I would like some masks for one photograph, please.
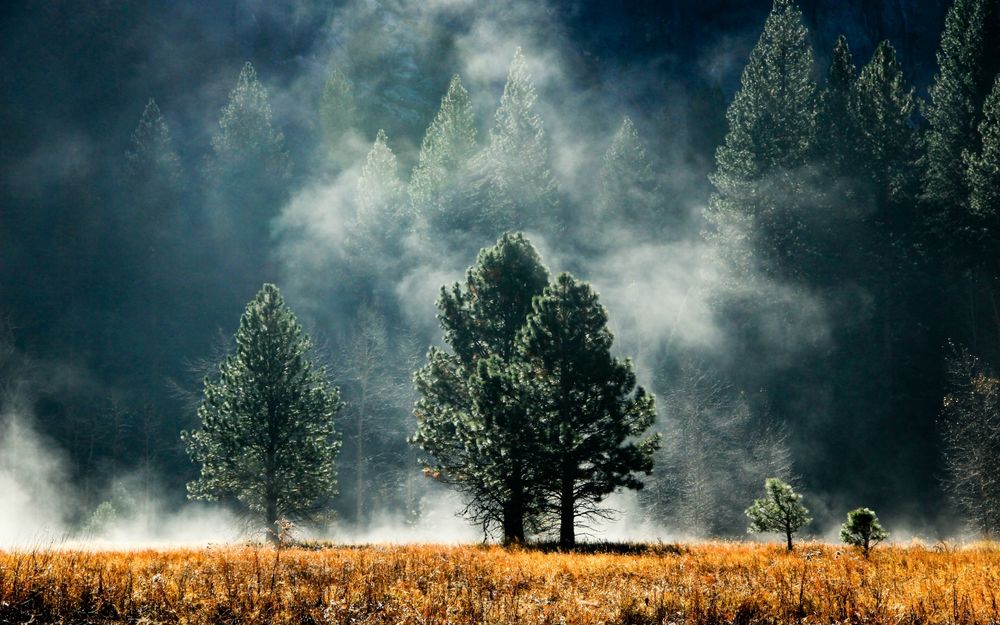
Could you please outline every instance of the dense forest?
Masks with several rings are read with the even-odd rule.
[[[452,349],[440,302],[505,232],[524,232],[552,276],[567,271],[590,285],[606,309],[616,362],[629,358],[639,384],[654,394],[659,448],[637,499],[621,503],[634,526],[665,535],[728,536],[746,532],[745,508],[768,476],[788,479],[808,497],[816,534],[828,531],[850,509],[871,505],[891,527],[928,536],[1000,531],[1000,385],[990,365],[1000,365],[1000,195],[1000,25],[994,0],[859,2],[802,1],[629,3],[553,2],[494,6],[466,1],[133,3],[13,2],[0,11],[0,315],[0,485],[18,506],[0,514],[0,531],[31,521],[96,531],[145,507],[177,508],[196,474],[180,434],[197,426],[204,378],[217,376],[245,307],[265,283],[276,283],[316,345],[339,392],[336,522],[345,533],[380,523],[419,525],[430,509],[456,505],[417,443],[421,375],[435,351]]]

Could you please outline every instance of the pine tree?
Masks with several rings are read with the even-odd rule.
[[[964,153],[978,153],[981,140],[977,131],[983,105],[997,69],[997,9],[995,0],[956,0],[947,15],[941,42],[937,55],[938,71],[929,90],[930,101],[924,113],[930,127],[927,134],[923,196],[939,241],[943,243],[951,241],[956,250],[963,247],[969,191],[962,158]]]
[[[475,265],[468,270],[464,288],[457,283],[449,289],[443,288],[438,302],[439,320],[451,352],[430,348],[425,365],[414,376],[418,398],[414,411],[419,426],[411,441],[429,455],[421,458],[425,473],[455,487],[466,497],[465,515],[488,530],[500,528],[505,542],[524,541],[526,524],[531,524],[540,510],[539,494],[532,488],[538,451],[531,421],[525,419],[525,404],[517,393],[515,340],[531,309],[532,298],[541,293],[548,281],[548,273],[532,245],[520,234],[504,234],[493,248],[482,249]]]
[[[866,559],[872,548],[889,537],[888,533],[882,526],[873,510],[862,507],[848,512],[847,519],[841,528],[840,533],[841,540],[847,544],[861,548]]]
[[[964,152],[964,157],[967,169],[967,178],[970,191],[970,211],[974,226],[973,237],[977,243],[983,257],[997,257],[997,240],[1000,235],[1000,77],[998,77],[991,92],[984,105],[982,119],[978,131],[982,139],[982,149],[977,153]]]
[[[336,152],[344,138],[358,124],[358,113],[354,97],[353,85],[340,69],[335,66],[331,68],[324,86],[319,108],[320,125],[323,132],[325,142],[330,152]]]
[[[247,62],[242,69],[219,121],[219,131],[211,138],[215,159],[213,165],[217,175],[249,180],[256,176],[265,175],[275,180],[286,179],[290,173],[290,161],[283,145],[284,141],[283,134],[272,126],[272,113],[266,89],[260,82],[251,63]]]
[[[273,127],[271,109],[266,92],[251,64],[246,62],[222,112],[218,131],[212,138],[213,155],[208,164],[208,217],[218,241],[211,249],[221,257],[204,261],[223,268],[221,273],[248,277],[243,283],[229,278],[215,288],[222,292],[228,291],[234,305],[238,294],[272,276],[273,270],[270,264],[271,223],[288,197],[291,165],[289,157],[283,146],[283,135]]]
[[[667,223],[665,207],[659,192],[659,186],[644,144],[640,139],[636,127],[627,115],[623,120],[603,158],[600,194],[598,198],[598,206],[601,213],[624,221],[639,231],[646,232],[653,236],[660,235],[666,227],[680,225],[675,223]]]
[[[895,371],[894,341],[899,325],[894,304],[900,291],[911,277],[907,264],[912,260],[916,218],[914,208],[919,185],[917,164],[920,147],[914,116],[916,106],[914,90],[906,85],[893,48],[887,40],[879,44],[871,60],[862,70],[856,86],[856,94],[851,108],[854,126],[857,130],[858,148],[856,159],[859,169],[858,178],[861,182],[859,200],[874,209],[865,219],[861,248],[867,257],[861,266],[865,268],[864,280],[874,279],[873,287],[879,294],[877,301],[884,369],[882,377],[891,390]]]
[[[371,229],[384,228],[391,228],[394,222],[397,224],[406,215],[402,205],[403,193],[403,185],[399,178],[397,160],[395,155],[389,147],[387,137],[383,130],[379,130],[374,143],[367,157],[358,182],[358,195],[357,220],[363,227]]]
[[[810,219],[808,201],[804,194],[801,170],[807,163],[814,138],[816,88],[812,78],[813,57],[800,11],[792,0],[776,0],[742,76],[741,85],[727,113],[729,128],[725,140],[716,153],[717,169],[710,179],[715,187],[706,216],[715,229],[713,237],[721,241],[736,269],[744,272],[757,268],[769,275],[800,274],[811,252],[807,229]]]
[[[912,216],[888,214],[894,210],[911,210],[915,192],[916,164],[920,148],[914,118],[916,104],[913,88],[906,85],[894,48],[887,40],[879,44],[871,60],[862,70],[856,86],[856,95],[851,107],[853,122],[858,134],[860,170],[868,177],[880,215],[888,231],[898,236],[903,220],[909,220]]]
[[[640,439],[655,419],[654,397],[637,385],[631,362],[611,356],[613,337],[607,327],[608,315],[590,286],[563,273],[535,299],[517,344],[526,366],[524,377],[529,386],[531,420],[543,429],[544,457],[538,461],[549,471],[546,487],[559,522],[561,547],[572,547],[575,543],[575,526],[579,519],[606,513],[599,505],[607,495],[622,487],[638,490],[644,485],[637,474],[651,472],[660,437],[655,434]]]
[[[477,136],[473,115],[471,100],[458,75],[454,75],[441,102],[440,109],[426,132],[421,145],[418,163],[413,172],[409,188],[410,197],[417,212],[423,215],[433,227],[444,228],[455,223],[455,212],[462,209],[457,203],[457,186],[467,172],[469,164],[477,149]]]
[[[503,93],[490,134],[490,142],[480,165],[486,170],[486,221],[492,224],[492,230],[514,230],[541,224],[555,224],[559,222],[556,212],[558,203],[556,182],[551,171],[548,143],[541,119],[535,110],[537,95],[523,54],[518,47],[512,60]]]
[[[235,499],[258,518],[271,540],[275,540],[276,522],[283,518],[291,520],[307,519],[330,500],[336,487],[334,463],[340,444],[333,432],[333,419],[341,406],[338,390],[327,382],[325,367],[317,366],[310,358],[312,344],[274,286],[266,283],[246,308],[236,335],[236,350],[219,365],[218,376],[204,380],[204,398],[198,410],[201,428],[181,435],[191,459],[201,465],[200,478],[188,484],[189,497],[197,499]]]
[[[817,118],[817,136],[815,144],[818,155],[837,177],[850,177],[858,172],[854,157],[856,150],[855,140],[856,134],[851,113],[851,109],[857,77],[852,55],[845,37],[841,35],[837,40],[832,52],[830,65],[828,69],[826,82],[820,96]]]
[[[151,250],[158,250],[176,234],[179,226],[178,206],[183,186],[181,162],[172,142],[168,127],[155,101],[150,98],[131,137],[130,145],[125,153],[124,176],[124,192],[130,209],[118,215],[116,221],[119,228],[117,235],[120,240],[137,241],[147,253]],[[132,258],[131,264],[142,264],[140,259]]]
[[[790,485],[777,478],[768,478],[765,482],[766,497],[755,500],[751,506],[745,512],[751,523],[747,531],[751,533],[778,532],[785,534],[788,550],[792,551],[793,547],[792,536],[802,527],[810,523],[812,519],[808,515],[808,511],[801,503],[802,496],[794,491]]]
[[[125,175],[129,184],[174,193],[181,183],[182,173],[180,161],[172,142],[168,127],[154,99],[151,98],[146,105],[139,122],[131,137],[130,145],[125,154]]]

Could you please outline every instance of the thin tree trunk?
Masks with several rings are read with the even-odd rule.
[[[524,484],[520,466],[515,466],[509,482],[510,494],[508,500],[503,503],[503,541],[504,545],[519,544],[525,542],[524,517]]]
[[[268,542],[277,545],[279,541],[277,522],[278,520],[277,497],[269,494],[265,506],[265,520],[267,528],[266,534]]]
[[[566,468],[562,480],[560,498],[560,546],[563,548],[573,548],[575,545],[575,519],[574,510],[575,506],[574,489],[574,481]]]
[[[356,470],[356,498],[355,521],[356,526],[360,528],[363,520],[364,499],[365,493],[365,473],[364,440],[364,417],[366,409],[367,399],[367,380],[362,388],[360,408],[356,413],[356,450],[357,454],[355,472]]]
[[[786,530],[787,548],[788,551],[793,551],[792,532],[791,528],[788,526],[786,526]]]

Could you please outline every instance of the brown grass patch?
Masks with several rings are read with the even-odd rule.
[[[805,544],[789,555],[782,547],[734,542],[585,553],[565,553],[493,547],[400,546],[311,550],[240,546],[195,550],[104,552],[61,550],[0,553],[0,623],[273,623],[512,624],[516,623],[615,624],[688,623],[947,623],[1000,624],[996,595],[1000,590],[1000,547],[986,543],[946,549],[919,546],[878,548],[867,561],[854,551],[820,544]]]

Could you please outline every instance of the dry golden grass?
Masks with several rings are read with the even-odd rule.
[[[879,547],[868,561],[852,550],[807,543],[788,555],[781,546],[719,543],[681,547],[659,546],[631,555],[611,553],[573,554],[485,547],[411,546],[275,550],[265,547],[224,547],[199,550],[104,552],[57,550],[0,553],[0,623],[382,623],[405,624],[622,623],[1000,623],[996,594],[1000,591],[1000,546],[982,543],[959,548]]]

